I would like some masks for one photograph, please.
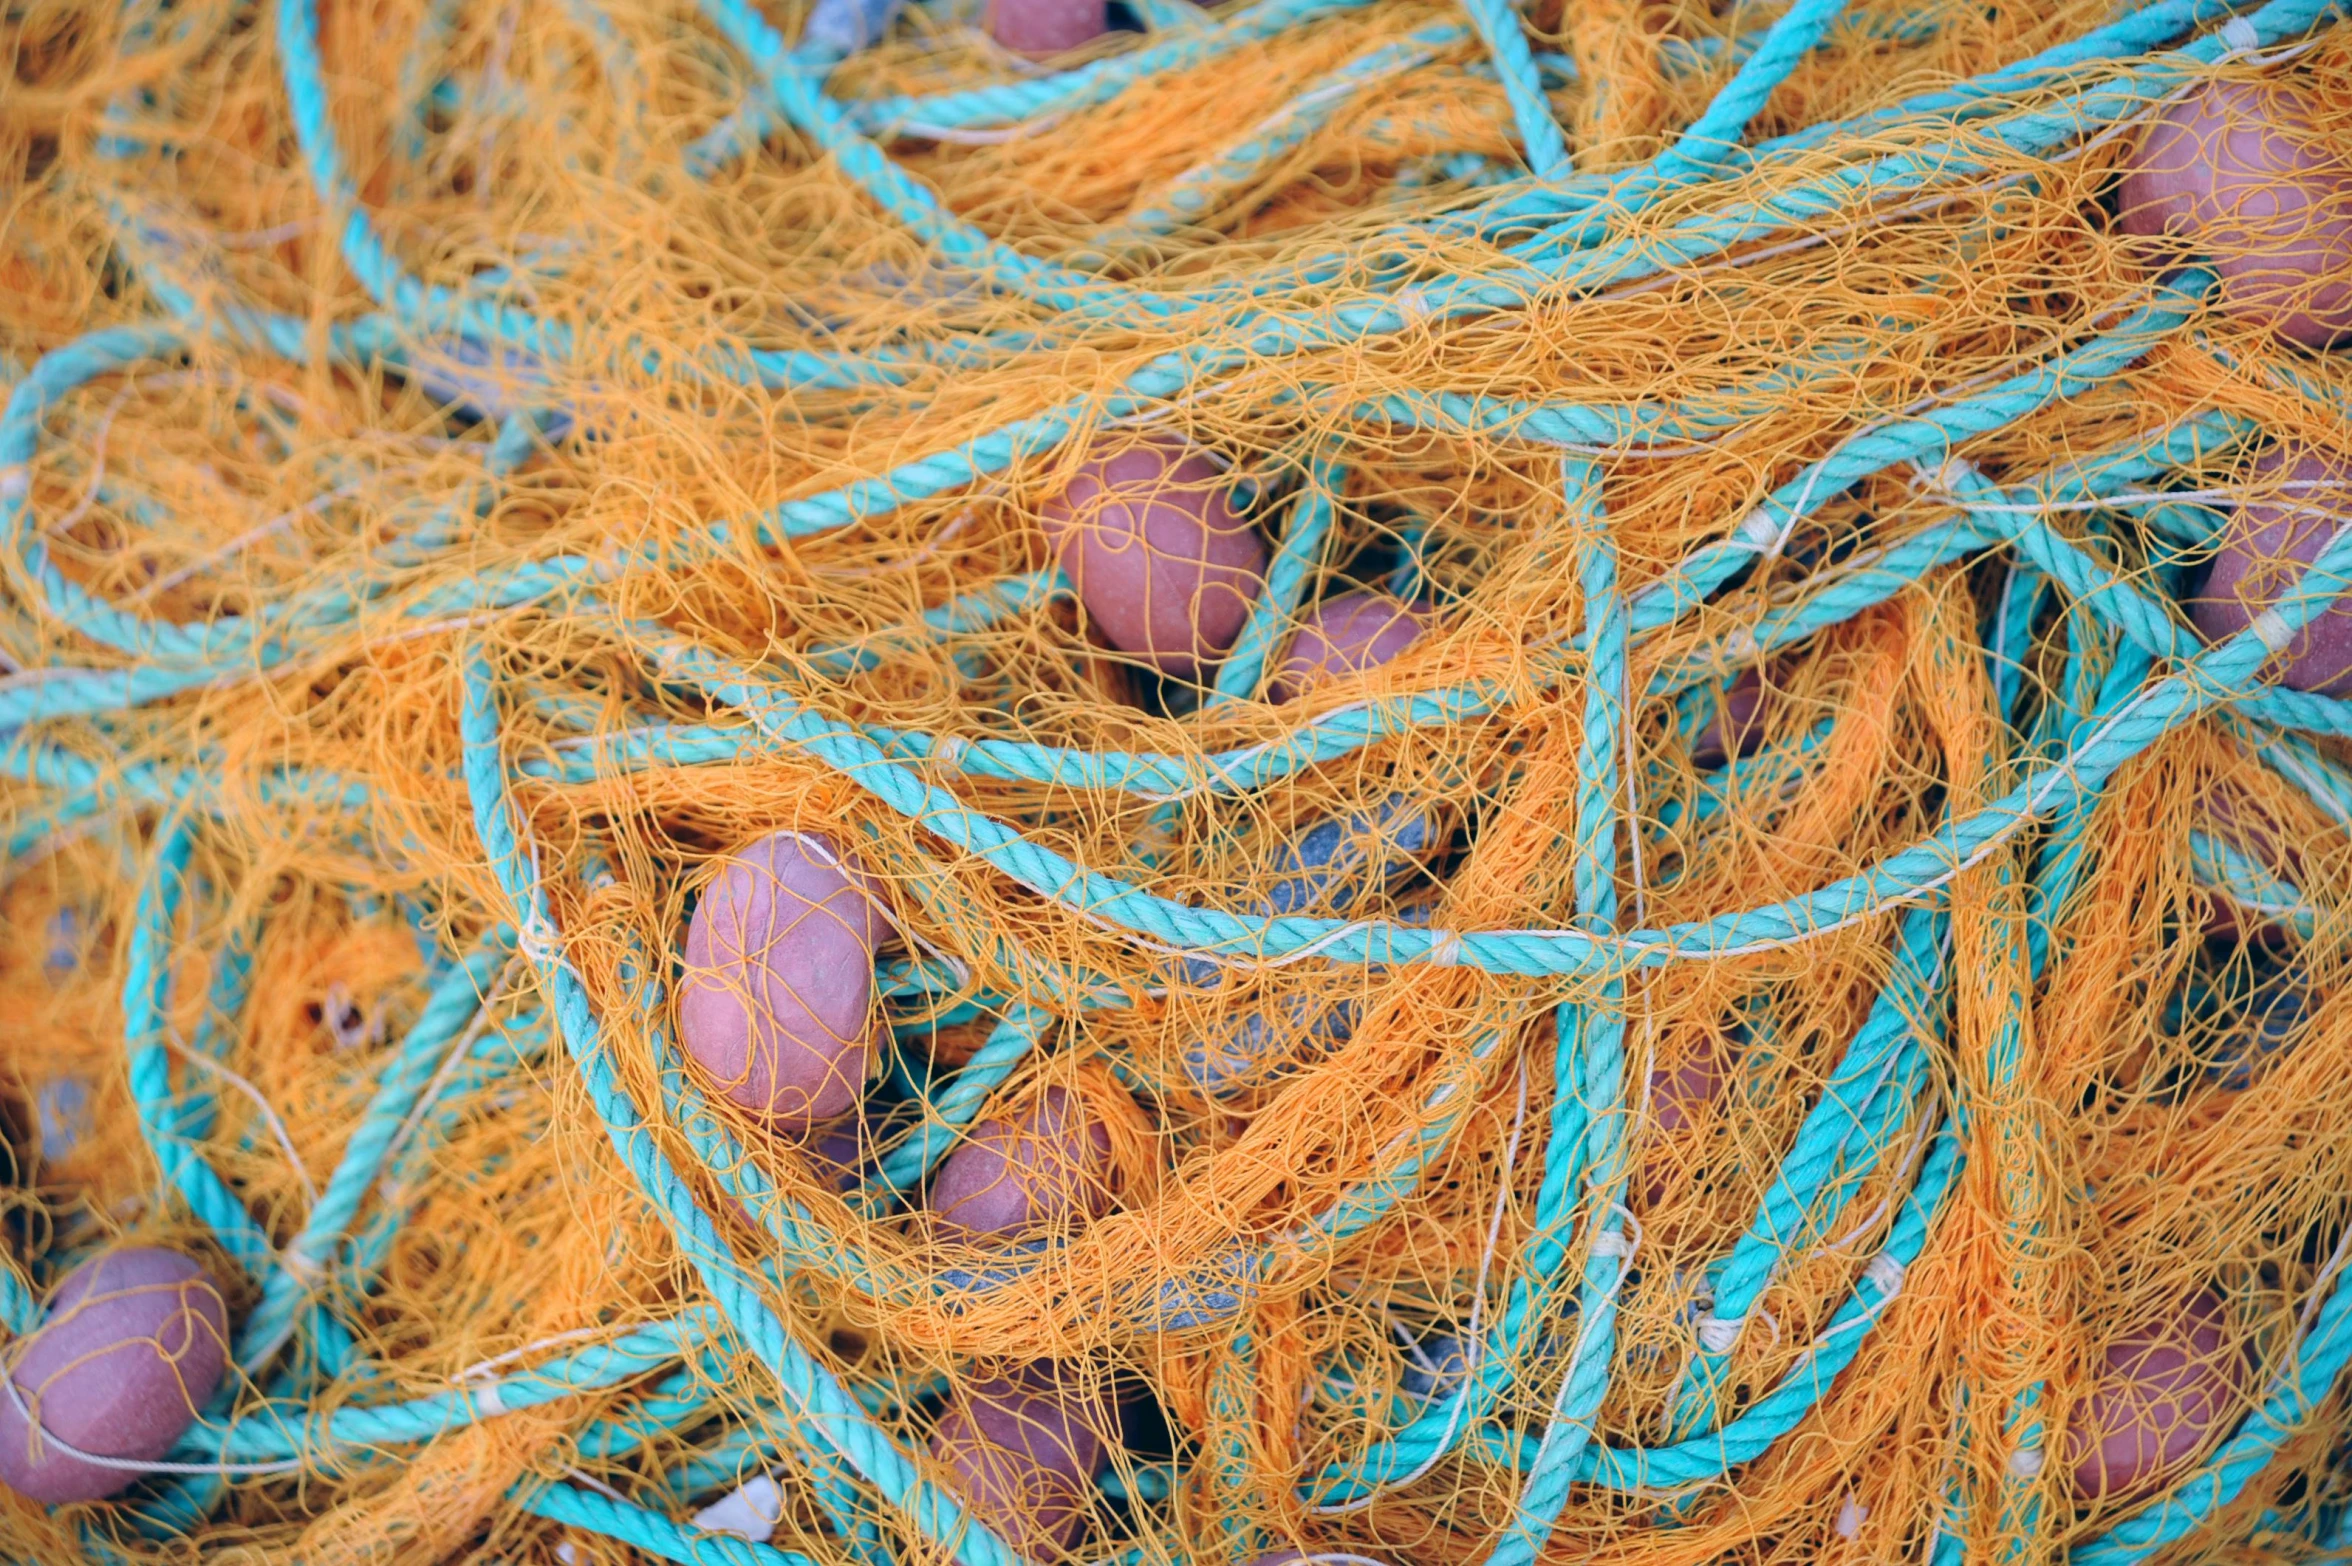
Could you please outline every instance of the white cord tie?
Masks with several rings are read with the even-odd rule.
[[[2235,55],[2253,52],[2261,46],[2260,33],[2246,17],[2233,15],[2216,30],[2216,36],[2223,42],[2227,55]]]
[[[1964,485],[1983,482],[1980,470],[1966,458],[1954,456],[1931,468],[1921,463],[1911,464],[1920,483],[1947,493],[1957,493]]]
[[[520,921],[515,942],[519,950],[536,964],[545,965],[555,962],[561,955],[560,937],[546,917],[535,910]]]
[[[1461,937],[1458,932],[1446,931],[1440,933],[1424,960],[1429,965],[1439,967],[1450,967],[1458,964],[1461,954]]]
[[[1767,549],[1778,543],[1782,530],[1780,523],[1767,508],[1759,506],[1744,518],[1735,531],[1735,538],[1759,550]]]
[[[1895,1298],[1901,1291],[1906,1280],[1907,1270],[1906,1265],[1889,1252],[1882,1251],[1873,1257],[1863,1270],[1862,1278],[1877,1289],[1882,1297],[1882,1304]]]
[[[478,1414],[484,1417],[498,1417],[510,1411],[505,1403],[498,1383],[493,1381],[475,1387],[470,1390],[471,1401]]]
[[[2295,633],[2276,606],[2264,610],[2251,621],[2248,628],[2268,651],[2275,654],[2284,651],[2293,639]]]
[[[1631,1257],[1634,1250],[1631,1240],[1621,1231],[1611,1230],[1596,1234],[1591,1241],[1591,1254],[1595,1257],[1623,1261]]]
[[[1746,1316],[1721,1318],[1711,1312],[1697,1321],[1697,1334],[1702,1345],[1710,1355],[1722,1356],[1729,1353],[1736,1345],[1745,1328]]]
[[[2029,1481],[2038,1477],[2045,1467],[2045,1454],[2042,1448],[2035,1446],[2019,1447],[2011,1454],[2007,1466],[2009,1473],[2019,1480]]]
[[[0,468],[0,501],[22,500],[29,492],[30,483],[29,466],[24,463],[14,463]]]

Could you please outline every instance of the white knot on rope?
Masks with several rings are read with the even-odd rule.
[[[1782,526],[1767,507],[1759,506],[1744,517],[1735,530],[1734,538],[1758,550],[1773,548],[1781,538]]]
[[[1390,304],[1402,320],[1409,324],[1417,324],[1428,319],[1435,312],[1424,290],[1416,286],[1408,286],[1397,291],[1391,298]]]
[[[1983,482],[1980,470],[1965,457],[1953,456],[1932,468],[1922,463],[1912,463],[1913,470],[1920,483],[1947,493],[1957,493],[1964,485],[1974,482]]]
[[[2294,638],[2295,632],[2276,606],[2271,606],[2253,618],[2248,628],[2270,653],[2274,654],[2284,651]]]
[[[468,1389],[475,1410],[483,1417],[499,1417],[508,1411],[498,1384],[492,1380]]]
[[[1701,1344],[1709,1354],[1719,1356],[1728,1354],[1736,1345],[1745,1328],[1747,1317],[1743,1315],[1729,1318],[1720,1317],[1710,1312],[1699,1319],[1696,1325],[1697,1334]]]
[[[2259,49],[2261,42],[2260,33],[2247,17],[2233,15],[2217,29],[2215,34],[2225,46],[2225,56],[2249,53]]]
[[[1882,1297],[1882,1304],[1895,1298],[1902,1290],[1908,1273],[1905,1264],[1889,1252],[1882,1251],[1871,1258],[1862,1273],[1862,1278],[1878,1290]]]
[[[1459,932],[1445,931],[1439,933],[1424,960],[1429,966],[1448,967],[1457,965],[1460,961],[1462,941]]]
[[[288,1246],[279,1255],[279,1267],[286,1275],[307,1286],[315,1284],[325,1276],[322,1259],[312,1255],[299,1239]]]
[[[1622,1261],[1630,1259],[1634,1252],[1634,1245],[1630,1238],[1621,1231],[1611,1230],[1596,1234],[1591,1241],[1591,1253],[1594,1257]]]
[[[952,770],[962,770],[964,761],[969,749],[968,742],[960,735],[950,734],[939,737],[933,746],[932,759],[939,764]]]
[[[0,467],[0,501],[22,500],[29,492],[30,482],[29,465],[20,462]]]
[[[516,939],[517,948],[534,963],[544,965],[554,962],[561,956],[560,936],[544,914],[534,910],[519,922]]]
[[[2037,1446],[2023,1446],[2013,1452],[2008,1460],[2007,1468],[2012,1477],[2029,1482],[2038,1477],[2043,1471],[2046,1462],[2044,1450]]]

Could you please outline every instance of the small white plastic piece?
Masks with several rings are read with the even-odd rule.
[[[770,1475],[760,1473],[694,1515],[694,1526],[706,1532],[732,1534],[757,1543],[765,1543],[772,1535],[781,1516],[782,1498],[780,1487]]]

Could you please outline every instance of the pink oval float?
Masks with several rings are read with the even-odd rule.
[[[2119,221],[2126,232],[2145,237],[2171,233],[2189,239],[2220,274],[2223,308],[2292,342],[2323,349],[2352,335],[2352,163],[2339,136],[2321,128],[2332,117],[2303,89],[2285,82],[2214,82],[2203,85],[2167,107],[2145,134],[2119,189]]]
[[[2352,460],[2332,452],[2272,449],[2257,459],[2250,476],[2254,482],[2291,485],[2275,499],[2240,506],[2224,534],[2199,595],[2190,605],[2192,619],[2208,640],[2219,640],[2243,630],[2291,586],[2297,574],[2321,553],[2337,529],[2352,524]],[[2335,602],[2290,641],[2281,656],[2280,679],[2294,689],[2336,695],[2352,692],[2352,603],[2340,592]]]
[[[69,1272],[53,1293],[41,1324],[6,1355],[9,1385],[0,1399],[0,1482],[35,1501],[52,1505],[105,1498],[142,1477],[136,1469],[89,1462],[65,1452],[48,1436],[95,1456],[138,1462],[160,1459],[193,1422],[219,1386],[227,1356],[227,1311],[220,1293],[193,1258],[162,1247],[133,1247],[100,1255]]]
[[[1192,678],[1230,649],[1262,587],[1267,552],[1255,529],[1231,510],[1224,476],[1204,452],[1165,438],[1088,459],[1063,494],[1040,509],[1058,563],[1071,580],[1090,617],[1110,644],[1165,674]]]
[[[1425,629],[1429,610],[1425,603],[1407,604],[1386,594],[1360,590],[1327,599],[1305,614],[1267,688],[1271,702],[1288,702],[1327,680],[1361,672],[1392,660],[1414,643]]]
[[[1673,1138],[1704,1117],[1720,1098],[1730,1076],[1731,1048],[1720,1036],[1710,1035],[1685,1060],[1671,1067],[1655,1066],[1647,1077],[1649,1113],[1656,1139]],[[1643,1207],[1655,1207],[1667,1194],[1675,1172],[1654,1142],[1649,1156],[1644,1159],[1639,1184]]]
[[[788,1130],[801,1130],[847,1111],[858,1099],[878,1052],[873,953],[889,927],[880,898],[857,864],[821,838],[781,831],[741,850],[705,890],[689,925],[678,1023],[686,1051],[732,1101]]]
[[[1024,1236],[1042,1230],[1075,1213],[1098,1214],[1108,1205],[1111,1143],[1108,1128],[1088,1115],[1082,1098],[1064,1087],[1048,1087],[1028,1109],[1014,1119],[988,1119],[973,1127],[943,1162],[933,1183],[930,1204],[940,1229],[947,1234]]]
[[[1765,736],[1768,696],[1760,669],[1751,667],[1743,671],[1724,692],[1720,707],[1693,739],[1692,762],[1700,768],[1715,768],[1734,758],[1744,758],[1753,753]]]
[[[2108,1346],[2090,1392],[2074,1407],[2062,1453],[2075,1492],[2085,1500],[2136,1498],[2150,1492],[2178,1473],[2208,1439],[2236,1414],[2243,1398],[2247,1364],[2243,1347],[2230,1342],[2221,1300],[2210,1288],[2196,1294],[2158,1320],[2139,1327]]]
[[[1106,0],[989,0],[985,26],[992,37],[1005,48],[1025,55],[1046,57],[1087,43],[1110,29]]]
[[[1087,1494],[1108,1453],[1102,1430],[1111,1427],[1107,1413],[1072,1377],[1052,1363],[1038,1363],[1009,1376],[969,1384],[951,1401],[929,1441],[931,1456],[947,1468],[971,1512],[1020,1553],[1035,1559],[1069,1550],[1085,1522]]]

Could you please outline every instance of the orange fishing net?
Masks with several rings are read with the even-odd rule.
[[[0,1501],[0,1554],[46,1561],[1254,1562],[2311,1560],[2338,1539],[2351,1133],[2352,706],[2286,664],[2329,655],[2352,375],[2329,347],[2352,305],[2352,31],[2321,5],[1616,4],[1162,4],[1050,61],[1011,54],[956,0],[916,4],[846,59],[790,52],[809,16],[624,0],[26,3],[0,18],[0,341],[6,869],[9,1355],[73,1266],[132,1240],[193,1254],[228,1301],[230,1370],[170,1450],[114,1453],[128,1489],[86,1504]],[[753,1030],[832,984],[850,1109],[776,1120],[691,1052],[689,927],[731,864],[782,832],[855,881],[876,933],[738,998]],[[2218,102],[2244,188],[2143,223],[2119,194],[2159,117]],[[1348,593],[1388,642],[1284,683]],[[1151,513],[1129,578],[1070,540]],[[1221,589],[1185,551],[1206,512],[1240,539]],[[2252,583],[2225,610],[2196,607],[2217,552]]]

